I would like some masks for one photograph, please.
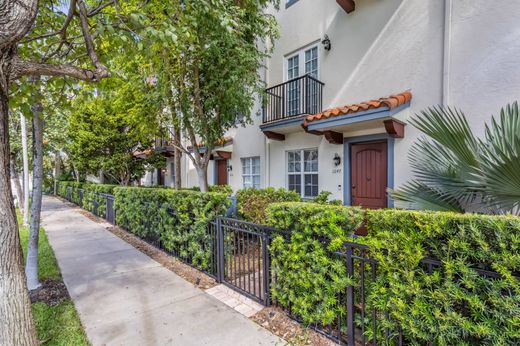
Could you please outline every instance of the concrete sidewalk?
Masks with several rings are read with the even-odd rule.
[[[92,221],[56,198],[44,196],[42,214],[43,225],[59,264],[66,285],[78,311],[89,340],[94,345],[282,345],[283,341],[226,305],[202,291],[112,234],[105,229],[110,224],[100,224]]]

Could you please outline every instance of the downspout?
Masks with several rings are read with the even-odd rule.
[[[265,188],[270,187],[270,145],[269,141],[271,141],[264,135],[263,134],[264,139],[265,147],[264,145],[265,159]],[[268,81],[268,65],[269,61],[267,57],[265,63],[266,68],[264,68],[264,77],[265,85],[267,85]],[[262,122],[263,120],[263,115],[262,117]]]
[[[444,0],[444,24],[443,55],[442,96],[442,105],[447,107],[450,103],[450,74],[451,42],[451,32],[452,10],[452,0]]]

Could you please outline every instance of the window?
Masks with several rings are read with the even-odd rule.
[[[260,188],[260,157],[250,157],[241,159],[242,167],[243,187],[246,188],[256,188],[256,189]]]
[[[318,78],[319,72],[319,57],[318,46],[315,45],[308,48],[303,49],[286,58],[286,65],[287,73],[286,77],[288,81],[307,74],[315,78]],[[304,105],[301,101],[301,89],[308,90],[307,95],[308,98],[307,105],[312,113],[317,113],[318,87],[317,89],[316,83],[310,83],[304,87],[301,80],[295,80],[297,81],[287,83],[287,112],[288,116],[301,114],[306,111],[309,111],[303,109]]]
[[[318,195],[318,149],[307,149],[305,150],[287,151],[288,189],[298,192],[303,197],[314,197]]]
[[[286,58],[287,80],[288,80],[307,74],[309,74],[315,78],[319,78],[319,51],[317,44],[304,48],[291,55]]]

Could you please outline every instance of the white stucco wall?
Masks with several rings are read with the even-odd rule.
[[[453,2],[450,70],[451,74],[449,79],[450,91],[449,103],[463,110],[470,119],[471,126],[477,134],[482,134],[484,121],[489,121],[492,114],[498,115],[501,107],[520,98],[520,69],[519,65],[520,49],[520,26],[518,22],[520,11],[520,1],[514,0],[503,0],[490,2],[483,0],[457,0]]]
[[[281,38],[276,43],[274,53],[267,63],[266,84],[270,86],[283,82],[285,75],[285,56],[311,43],[320,41],[326,33],[332,41],[332,50],[328,52],[319,44],[320,64],[320,80],[324,82],[324,108],[359,102],[408,90],[413,94],[410,108],[396,116],[404,121],[426,107],[446,102],[464,110],[477,134],[482,134],[483,124],[504,105],[517,99],[520,85],[520,69],[518,63],[520,52],[520,28],[516,14],[520,13],[520,1],[512,0],[489,1],[485,0],[452,0],[451,17],[449,29],[449,59],[444,61],[445,33],[445,0],[357,0],[355,12],[347,14],[333,1],[300,0],[286,10],[283,2],[276,16],[279,22]],[[262,186],[287,187],[286,150],[319,148],[319,189],[333,192],[333,198],[342,199],[344,193],[343,176],[349,172],[337,172],[332,159],[337,152],[344,162],[345,156],[343,146],[330,144],[322,137],[301,132],[286,134],[286,141],[267,140],[259,129],[262,119],[257,114],[260,108],[259,102],[252,111],[253,124],[229,131],[227,135],[234,137],[229,182],[235,190],[242,187],[241,157],[261,156]],[[419,134],[412,126],[406,126],[405,138],[395,140],[394,182],[396,187],[413,177],[408,162],[408,151]],[[184,155],[183,164],[183,186],[198,186],[196,171]],[[385,132],[382,126],[366,128],[359,126],[354,130],[342,133],[349,137]],[[449,67],[448,84],[443,84],[444,67]],[[207,174],[211,183],[214,176],[212,163]],[[447,98],[443,100],[443,88],[447,88]]]

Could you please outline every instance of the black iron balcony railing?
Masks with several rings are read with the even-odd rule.
[[[263,124],[268,123],[305,114],[315,114],[322,111],[323,87],[325,84],[310,75],[305,75],[266,89],[266,95],[267,99],[264,105],[263,112]]]

